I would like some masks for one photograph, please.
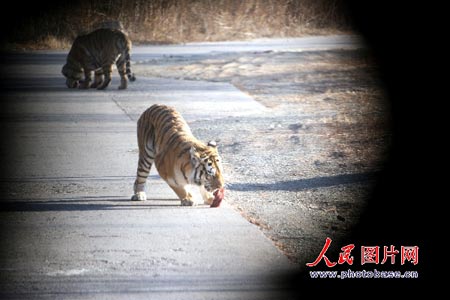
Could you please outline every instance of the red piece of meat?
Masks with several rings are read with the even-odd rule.
[[[224,188],[220,188],[222,189],[219,189],[213,193],[214,197],[215,197],[210,207],[219,207],[224,197]]]

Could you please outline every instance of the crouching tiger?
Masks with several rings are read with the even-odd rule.
[[[115,62],[121,79],[119,89],[126,89],[128,84],[128,79],[134,81],[135,77],[130,68],[130,60],[131,42],[127,35],[122,31],[115,29],[102,28],[85,35],[81,35],[76,38],[68,54],[66,63],[62,69],[62,73],[66,78],[66,85],[70,88],[74,88],[78,87],[87,89],[88,87],[100,89],[106,88],[111,83],[112,66]],[[91,72],[95,71],[95,78],[93,84]],[[82,80],[83,74],[85,79]]]
[[[188,125],[181,115],[173,108],[163,105],[153,105],[140,116],[137,126],[137,132],[139,152],[137,175],[134,185],[134,194],[131,200],[146,200],[145,183],[154,162],[160,175],[174,191],[181,201],[181,205],[191,206],[195,203],[191,193],[193,186],[198,186],[204,202],[212,207],[218,207],[224,196],[224,184],[222,164],[215,142],[203,143],[194,137]]]

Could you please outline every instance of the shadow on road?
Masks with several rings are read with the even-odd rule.
[[[280,181],[273,183],[229,183],[229,190],[242,191],[256,191],[271,190],[294,191],[299,191],[309,189],[326,187],[370,181],[371,180],[375,180],[378,174],[377,172],[366,173],[344,174],[333,176],[319,177],[286,181]]]
[[[0,211],[17,212],[33,212],[56,211],[86,211],[109,210],[130,210],[153,209],[163,209],[168,208],[181,207],[179,200],[175,199],[150,199],[144,202],[132,202],[131,200],[122,198],[120,199],[115,199],[103,198],[103,200],[99,199],[87,198],[79,197],[81,198],[69,198],[58,200],[50,200],[46,201],[38,200],[21,200],[4,202],[0,204]],[[202,208],[202,206],[198,206],[197,208]]]
[[[6,78],[1,79],[0,89],[4,92],[11,92],[15,91],[24,92],[63,92],[69,90],[65,83],[65,79],[63,75],[55,77],[43,76],[45,77],[32,77],[16,75],[16,76],[13,75]],[[77,91],[81,89],[73,89],[73,91]]]

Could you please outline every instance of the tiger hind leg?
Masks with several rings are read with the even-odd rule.
[[[137,174],[136,179],[134,185],[134,194],[131,199],[133,201],[143,201],[147,200],[147,195],[146,197],[145,189],[146,181],[150,172],[150,170],[152,166],[152,162],[147,159],[144,157],[140,156],[138,164]]]
[[[101,69],[103,69],[104,79],[101,85],[100,85],[96,88],[100,90],[104,89],[109,86],[110,83],[112,78],[111,79],[112,73],[112,65],[107,65],[109,66],[105,66]]]
[[[128,80],[124,73],[120,73],[121,82],[119,88],[119,90],[127,89],[128,85]]]
[[[135,201],[143,201],[147,199],[145,192],[145,185],[153,163],[155,162],[154,139],[154,130],[153,126],[149,126],[148,122],[141,117],[138,121],[137,126],[137,137],[139,153],[139,157],[136,178],[134,185],[134,194],[131,199]]]
[[[120,90],[125,89],[128,87],[128,80],[126,72],[125,62],[123,60],[122,62],[118,62],[117,65],[116,64],[120,76],[121,82],[119,88]]]

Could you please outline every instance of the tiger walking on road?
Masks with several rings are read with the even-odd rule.
[[[110,84],[112,77],[112,67],[115,62],[121,79],[119,89],[126,89],[128,85],[128,80],[133,81],[136,79],[134,75],[131,71],[130,63],[131,41],[127,35],[120,30],[114,29],[102,28],[85,35],[81,35],[76,38],[67,57],[67,61],[62,69],[62,73],[66,78],[66,85],[70,88],[75,88],[79,87],[85,89],[91,88],[104,89]],[[96,72],[94,82],[92,82],[92,71]]]
[[[175,192],[181,201],[181,205],[191,206],[195,203],[191,193],[191,188],[197,186],[200,190],[204,203],[216,207],[220,205],[224,195],[224,182],[222,165],[217,146],[215,142],[203,143],[194,137],[188,125],[181,115],[173,108],[163,105],[153,105],[142,114],[138,120],[137,131],[139,151],[139,158],[137,172],[132,200],[146,200],[145,184],[151,168],[154,163],[160,175]]]

